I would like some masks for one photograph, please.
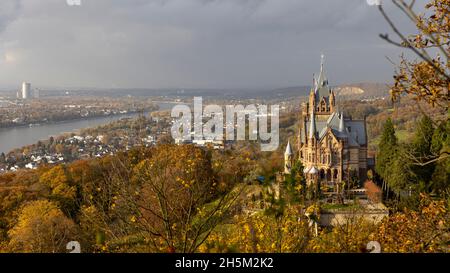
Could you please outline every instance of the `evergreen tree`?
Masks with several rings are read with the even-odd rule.
[[[450,127],[450,120],[448,120],[448,121],[440,123],[436,128],[433,134],[431,146],[431,150],[433,154],[438,155],[444,147],[445,146],[449,144],[445,142],[448,140],[448,135]]]
[[[291,168],[291,173],[285,176],[285,184],[286,190],[289,196],[289,201],[292,202],[298,202],[300,199],[300,195],[304,194],[306,186],[306,182],[303,175],[303,170],[304,168],[301,162],[302,161],[296,161],[293,165],[292,170]]]
[[[391,119],[389,117],[384,125],[384,126],[381,138],[378,149],[375,170],[385,181],[389,174],[388,169],[392,162],[395,157],[397,146],[397,138],[395,132],[394,126]]]
[[[435,168],[432,176],[431,189],[432,192],[441,195],[445,194],[446,192],[450,192],[450,158],[444,156],[450,152],[450,120],[448,119],[441,123],[435,130],[432,140],[432,144],[431,148],[432,152],[437,158]]]
[[[413,146],[415,154],[419,157],[426,157],[431,155],[432,139],[433,139],[434,131],[433,123],[430,117],[424,115],[418,123],[416,132],[413,141]]]
[[[403,197],[410,195],[410,192],[415,190],[419,186],[413,183],[411,166],[411,162],[406,158],[401,155],[404,154],[404,148],[398,148],[389,165],[387,168],[388,173],[389,173],[385,179],[389,186],[398,196]]]
[[[448,157],[444,159],[439,161],[436,165],[435,169],[432,176],[431,186],[431,190],[432,192],[442,196],[442,195],[446,193],[450,193],[450,157],[449,159]]]
[[[435,162],[430,162],[434,157],[432,149],[432,144],[433,136],[435,132],[432,120],[428,116],[424,115],[419,122],[417,128],[413,141],[412,146],[412,154],[415,158],[416,163],[414,165],[412,169],[415,175],[415,179],[424,187],[420,191],[430,191],[431,180],[435,167]],[[440,146],[436,143],[441,141],[435,139],[435,145]]]

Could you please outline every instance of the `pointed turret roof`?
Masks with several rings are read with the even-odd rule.
[[[293,155],[292,147],[291,146],[289,140],[286,148],[285,155]]]
[[[339,131],[339,132],[344,133],[345,133],[344,115],[342,111],[340,115]]]
[[[308,172],[310,174],[317,174],[318,173],[318,169],[314,166],[312,166]]]
[[[325,57],[322,53],[321,58],[321,65],[320,74],[316,81],[315,91],[317,99],[319,99],[322,97],[328,97],[330,94],[330,89],[328,85],[328,80],[325,74],[324,65],[324,59]]]
[[[324,62],[325,56],[323,53],[321,56],[321,67],[320,74],[318,80],[318,87],[324,86],[328,84],[328,82],[327,78],[325,74],[324,67]]]

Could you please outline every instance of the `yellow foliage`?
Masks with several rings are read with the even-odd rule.
[[[10,239],[8,247],[15,252],[43,252],[48,253],[61,252],[65,252],[65,247],[68,242],[74,240],[75,229],[75,225],[72,220],[66,217],[58,207],[53,203],[45,200],[31,202],[22,208],[19,215],[17,224],[8,232]]]

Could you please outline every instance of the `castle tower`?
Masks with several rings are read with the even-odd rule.
[[[316,116],[317,120],[325,120],[335,111],[336,105],[336,100],[334,92],[329,86],[329,82],[325,73],[324,64],[324,60],[325,56],[323,54],[322,56],[320,73],[317,79],[313,78],[313,87],[310,92],[308,101],[304,110],[303,114],[309,115],[312,110]]]
[[[291,174],[292,169],[293,165],[294,154],[293,153],[292,148],[289,141],[288,142],[285,152],[284,157],[285,164],[285,168],[284,173],[287,174]]]

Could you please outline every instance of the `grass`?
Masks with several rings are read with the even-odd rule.
[[[399,141],[399,143],[403,143],[407,142],[413,137],[414,133],[406,130],[397,130],[396,133],[396,135]],[[370,141],[370,145],[373,146],[378,147],[379,144],[381,139],[381,135],[371,140]]]

